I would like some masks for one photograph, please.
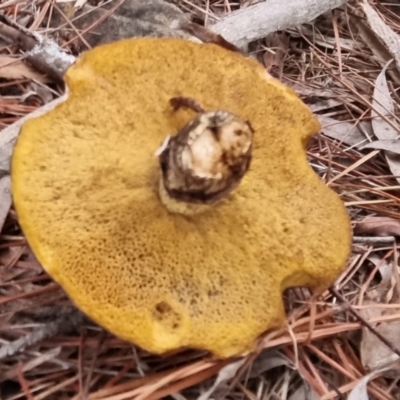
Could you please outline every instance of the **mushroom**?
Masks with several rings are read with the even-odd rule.
[[[43,116],[27,121],[22,128],[12,159],[12,181],[14,202],[21,226],[32,249],[45,270],[59,283],[82,311],[111,332],[153,353],[160,353],[183,348],[205,349],[220,357],[228,357],[252,350],[260,334],[283,324],[285,319],[281,292],[292,286],[307,286],[317,291],[325,290],[344,269],[350,249],[351,234],[349,218],[339,197],[324,184],[308,165],[304,148],[308,138],[319,131],[319,122],[293,91],[268,75],[256,61],[213,44],[200,44],[180,39],[144,38],[124,40],[95,48],[83,54],[67,72],[65,77],[69,92],[67,100]]]

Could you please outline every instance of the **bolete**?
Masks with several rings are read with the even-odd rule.
[[[324,184],[308,165],[305,152],[306,140],[320,128],[316,118],[294,92],[268,75],[256,61],[213,44],[200,44],[180,39],[144,38],[125,40],[93,49],[82,55],[65,76],[69,92],[67,100],[43,116],[27,121],[22,128],[12,160],[13,197],[21,226],[31,247],[44,268],[65,290],[78,307],[95,321],[117,335],[155,354],[183,348],[205,349],[220,357],[227,357],[251,350],[260,334],[285,322],[282,293],[286,288],[305,285],[318,291],[328,287],[344,269],[350,248],[350,223],[340,198]]]

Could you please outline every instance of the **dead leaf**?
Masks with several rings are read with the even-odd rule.
[[[1,169],[0,172],[0,233],[1,231],[9,211],[11,204],[12,200],[11,199],[11,191],[10,187],[11,183],[10,176],[6,174],[5,173],[2,177],[1,174]]]
[[[376,35],[373,30],[369,27],[363,14],[359,16],[355,14],[355,15],[351,17],[351,21],[357,29],[361,38],[366,45],[370,48],[378,62],[380,63],[382,67],[389,61],[393,59],[393,57],[390,53],[385,47]],[[398,69],[393,65],[388,72],[393,81],[400,85],[400,73]]]
[[[385,150],[393,153],[400,154],[400,140],[398,139],[387,139],[385,140],[380,140],[374,141],[362,147],[362,149],[372,149]]]
[[[11,181],[9,176],[10,162],[11,157],[15,142],[22,126],[26,121],[44,114],[55,107],[66,99],[68,95],[65,93],[64,95],[41,107],[29,114],[21,118],[13,124],[2,130],[0,137],[0,232],[11,205]]]
[[[387,160],[391,171],[394,177],[396,177],[396,179],[400,184],[400,155],[393,153],[386,152],[385,156]]]
[[[386,78],[386,71],[389,64],[388,62],[378,76],[375,83],[372,103],[373,107],[371,113],[373,130],[378,139],[383,140],[396,140],[399,136],[399,129],[395,129],[392,125],[395,124],[393,117],[395,110],[394,103],[392,99]],[[387,118],[382,118],[381,115],[383,115]],[[387,120],[392,121],[391,125]]]
[[[74,6],[75,8],[79,9],[83,7],[87,1],[88,0],[76,0],[76,2]]]
[[[355,234],[366,234],[378,236],[400,236],[400,221],[389,217],[375,217],[367,217],[361,221],[356,224],[354,230]]]
[[[1,131],[0,140],[0,178],[4,171],[8,173],[10,166],[10,161],[15,142],[22,126],[26,121],[32,118],[38,117],[46,113],[54,108],[59,104],[66,100],[69,94],[65,93],[64,95],[60,97],[41,107],[27,115],[21,118],[17,121]]]
[[[0,78],[11,79],[9,80],[18,79],[25,79],[25,78],[39,81],[43,83],[49,82],[49,79],[43,75],[37,72],[29,66],[22,61],[21,59],[17,59],[6,55],[0,54]]]
[[[322,126],[321,131],[327,136],[340,141],[350,146],[358,147],[362,147],[368,140],[366,135],[362,131],[359,127],[354,124],[346,122],[336,120],[328,117],[322,116],[317,116]],[[366,132],[371,133],[369,125],[363,123],[362,127]]]
[[[399,359],[399,356],[396,354],[379,339],[371,330],[366,327],[362,328],[362,339],[360,348],[361,360],[364,367],[370,371],[374,371],[380,368],[385,367],[393,363]],[[400,321],[391,321],[389,322],[371,323],[371,326],[391,343],[395,348],[400,348]],[[373,318],[399,313],[397,310],[374,307],[372,302],[371,307],[360,310],[360,313],[367,321]]]
[[[246,358],[243,358],[238,361],[232,363],[228,365],[221,369],[214,383],[211,388],[198,397],[197,400],[208,400],[215,390],[223,383],[233,378],[236,374],[239,369],[244,363],[246,360]]]
[[[379,266],[378,271],[381,276],[381,281],[378,286],[386,286],[391,280],[393,276],[393,265],[387,261],[383,259],[374,253],[375,254],[372,254],[366,259],[376,266]],[[400,273],[400,269],[398,266],[398,270]]]
[[[24,94],[21,98],[21,101],[25,101],[27,100],[32,96],[37,96],[42,102],[42,104],[46,104],[53,100],[54,96],[53,92],[48,88],[48,86],[34,82],[30,82],[26,87],[30,90]]]
[[[370,400],[370,397],[368,396],[367,387],[368,383],[372,380],[380,376],[386,371],[391,368],[389,367],[379,370],[375,371],[363,377],[353,389],[350,393],[347,399],[348,400]]]
[[[381,281],[375,287],[368,291],[368,298],[374,301],[378,302],[391,303],[394,297],[397,296],[397,290],[398,278],[400,275],[400,267],[398,266],[394,267],[393,263],[383,259],[376,254],[372,254],[366,259],[378,267],[378,271],[381,277]]]
[[[249,376],[250,379],[255,378],[272,369],[277,367],[286,366],[291,368],[295,367],[292,361],[281,353],[280,351],[276,350],[264,350],[257,358],[253,364]]]
[[[395,59],[398,71],[400,71],[400,36],[394,31],[386,24],[375,10],[368,2],[369,1],[365,0],[361,3],[361,7],[366,17],[366,21],[368,25],[375,34],[380,41],[390,53],[393,58]]]
[[[343,100],[325,99],[312,104],[308,104],[309,108],[315,113],[316,112],[325,110],[333,108],[339,106],[343,104]]]
[[[395,112],[393,100],[392,100],[386,78],[386,70],[389,64],[387,63],[379,75],[375,83],[373,98],[372,102],[373,106],[371,113],[373,131],[377,138],[381,140],[396,140],[399,136],[399,129],[394,129],[395,122],[392,116]],[[385,154],[390,170],[394,176],[399,177],[400,175],[400,157],[396,154],[386,152]],[[396,178],[398,182],[400,182],[400,178]],[[384,119],[381,115],[387,116]]]
[[[303,381],[303,383],[289,398],[289,400],[320,400],[320,398],[311,388],[309,384],[305,381]]]
[[[293,369],[295,369],[293,362],[278,350],[264,350],[257,358],[253,364],[252,368],[248,376],[249,380],[250,379],[258,377],[266,372],[271,370],[275,368],[284,366]],[[307,380],[303,380],[302,384],[289,398],[289,400],[319,400],[319,398],[306,381]]]

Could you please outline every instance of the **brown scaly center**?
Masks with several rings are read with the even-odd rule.
[[[243,120],[230,112],[221,110],[205,112],[195,100],[183,97],[177,97],[170,100],[175,111],[182,107],[191,108],[199,114],[175,135],[166,139],[156,154],[158,154],[162,173],[162,188],[171,199],[196,204],[211,204],[228,195],[238,184],[249,168],[251,159],[253,135],[254,131],[249,122]]]

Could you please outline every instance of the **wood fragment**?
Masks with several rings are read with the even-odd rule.
[[[358,236],[353,236],[353,242],[355,243],[359,243],[372,245],[389,244],[394,242],[395,240],[395,236],[377,237],[372,236],[368,237]]]
[[[262,38],[273,32],[290,28],[312,21],[320,15],[335,8],[339,7],[347,2],[347,0],[286,0],[282,7],[282,0],[269,0],[231,13],[226,17],[220,21],[214,24],[211,28],[216,34],[220,34],[228,41],[241,48],[251,42]]]
[[[11,206],[11,180],[7,173],[3,170],[3,177],[0,169],[0,233],[1,231],[7,216],[9,210]]]
[[[0,347],[0,361],[15,354],[43,340],[61,333],[65,334],[71,332],[82,324],[84,320],[84,316],[77,309],[71,312],[60,316],[52,322],[46,324],[41,328],[18,339]]]

